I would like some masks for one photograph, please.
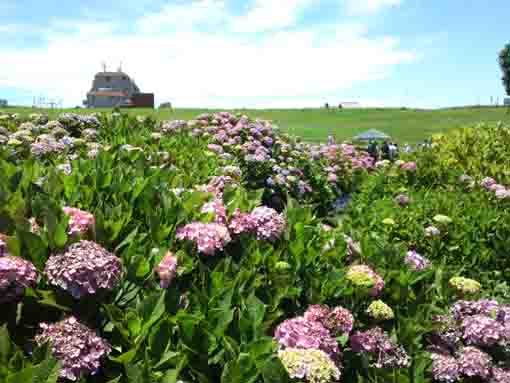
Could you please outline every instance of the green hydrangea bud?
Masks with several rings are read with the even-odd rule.
[[[434,221],[435,221],[442,224],[448,224],[452,222],[452,219],[445,215],[439,214],[433,217]]]
[[[461,277],[452,277],[449,281],[450,286],[458,292],[464,294],[474,294],[480,291],[482,285],[477,281],[472,279]]]
[[[278,261],[275,266],[276,270],[281,271],[285,271],[290,269],[291,267],[292,266],[288,263],[283,261]]]
[[[396,224],[395,220],[394,220],[391,218],[387,218],[383,220],[382,223],[386,225],[392,226]]]
[[[298,349],[290,348],[278,352],[279,358],[286,369],[291,379],[299,379],[299,381],[305,381],[313,383],[330,383],[340,380],[341,373],[339,369],[326,353],[320,350],[314,349]]]
[[[376,300],[370,304],[367,310],[367,313],[373,318],[377,320],[390,320],[394,318],[394,313],[391,307],[387,305],[387,304],[380,300]]]

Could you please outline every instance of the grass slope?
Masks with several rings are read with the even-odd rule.
[[[482,122],[492,124],[499,121],[510,122],[510,116],[506,108],[472,107],[434,110],[400,109],[385,108],[332,110],[316,109],[295,109],[239,110],[253,117],[258,117],[271,120],[284,130],[310,141],[324,141],[330,133],[341,140],[348,139],[354,135],[369,129],[378,129],[392,136],[396,140],[402,143],[415,143],[423,140],[433,134],[443,132],[465,126],[475,125]],[[203,109],[149,110],[145,109],[131,109],[128,113],[138,115],[151,115],[163,120],[174,119],[190,119],[203,112],[214,111]],[[35,112],[32,108],[11,108],[0,110],[25,114]],[[97,111],[106,111],[102,109],[90,110],[84,109],[68,109],[64,111],[80,113],[91,113]],[[62,110],[48,110],[49,115],[54,115],[62,112]]]

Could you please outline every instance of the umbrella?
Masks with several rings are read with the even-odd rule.
[[[362,140],[366,141],[369,140],[381,140],[390,139],[391,137],[384,133],[374,129],[372,129],[365,132],[359,134],[353,137],[354,140],[362,141]]]

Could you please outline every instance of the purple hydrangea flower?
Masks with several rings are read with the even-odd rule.
[[[503,325],[496,320],[484,315],[473,315],[465,318],[462,322],[461,326],[463,330],[463,337],[466,343],[470,345],[486,346],[488,347],[496,345],[496,344],[510,342],[509,334],[508,334]]]
[[[229,233],[228,228],[224,225],[216,223],[209,223],[193,222],[182,227],[177,230],[176,238],[180,240],[188,240],[196,243],[199,251],[200,252],[206,255],[214,255],[216,251],[221,251],[231,241],[231,237]]]
[[[286,222],[284,217],[275,210],[271,208],[265,206],[261,206],[254,209],[251,214],[256,223],[255,230],[257,235],[257,239],[270,240],[275,240],[279,238],[285,230],[286,226]]]
[[[350,339],[351,346],[354,352],[359,353],[363,353],[371,355],[375,358],[374,366],[378,368],[399,368],[406,367],[409,363],[409,357],[402,347],[394,343],[384,331],[378,327],[373,328],[362,332],[356,332]]]
[[[340,306],[336,307],[332,309],[324,305],[311,305],[304,314],[304,318],[309,321],[315,321],[320,323],[329,330],[336,336],[344,334],[348,335],[352,330],[354,322],[354,319],[350,311]]]
[[[435,381],[448,383],[452,383],[457,382],[460,378],[460,366],[456,358],[450,355],[437,353],[432,353],[432,374]]]
[[[491,375],[492,360],[490,356],[486,353],[474,347],[465,347],[460,354],[459,359],[459,365],[461,373],[467,377],[479,377],[483,379],[487,379]]]
[[[400,194],[395,197],[395,202],[402,207],[409,205],[411,201],[410,197],[404,194]]]
[[[473,301],[459,300],[451,307],[450,311],[454,319],[458,320],[462,320],[467,317],[470,316],[482,314],[485,315],[489,315],[492,313],[496,313],[499,307],[498,301],[492,300],[483,299],[481,300]]]
[[[32,263],[22,258],[8,255],[0,257],[0,303],[15,302],[22,298],[24,294],[25,288],[31,287],[35,287],[37,283],[37,271]]]
[[[303,316],[286,320],[279,325],[276,330],[274,336],[280,346],[288,348],[309,349],[318,349],[323,351],[333,359],[337,359],[340,353],[337,341],[331,335],[328,329],[318,322],[305,319]]]
[[[111,352],[111,348],[107,342],[101,338],[92,330],[79,322],[72,316],[62,321],[54,324],[40,323],[41,332],[35,338],[37,344],[41,345],[49,342],[52,355],[61,362],[60,377],[74,381],[89,374],[94,375],[99,371],[101,363],[101,359]]]
[[[168,288],[170,284],[175,277],[177,273],[177,257],[171,252],[167,252],[167,253],[158,265],[156,271],[160,279],[160,284],[161,288]]]
[[[406,264],[410,266],[413,270],[418,271],[425,270],[428,266],[429,268],[430,263],[426,258],[422,256],[418,253],[416,251],[412,250],[413,251],[408,251],[404,260]]]
[[[257,220],[252,214],[248,213],[243,213],[237,208],[234,212],[228,226],[232,233],[237,234],[251,232],[256,230]]]
[[[68,292],[75,298],[79,299],[84,296],[94,294],[101,290],[111,290],[117,285],[121,278],[122,270],[121,260],[96,243],[91,241],[83,240],[71,245],[64,254],[51,255],[46,264],[45,272],[51,284],[59,287]]]
[[[481,180],[480,184],[483,188],[488,189],[493,185],[497,183],[493,178],[489,177],[486,177]]]

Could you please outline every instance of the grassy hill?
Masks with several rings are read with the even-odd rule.
[[[475,125],[482,122],[492,124],[499,121],[510,122],[510,116],[506,108],[472,107],[432,110],[404,109],[381,108],[332,110],[318,109],[276,109],[254,110],[247,109],[237,110],[247,114],[252,117],[259,117],[271,120],[282,129],[311,141],[323,141],[331,133],[339,139],[348,139],[354,135],[369,129],[378,129],[392,136],[396,141],[413,143],[421,141],[433,134],[450,130],[465,126]],[[214,110],[197,109],[154,110],[139,109],[133,109],[126,112],[137,115],[152,115],[159,119],[190,119],[203,112]],[[2,110],[26,114],[35,112],[32,108],[16,108]],[[65,111],[81,113],[89,113],[105,110],[67,109]],[[62,112],[62,110],[48,110],[49,115],[54,115]]]

